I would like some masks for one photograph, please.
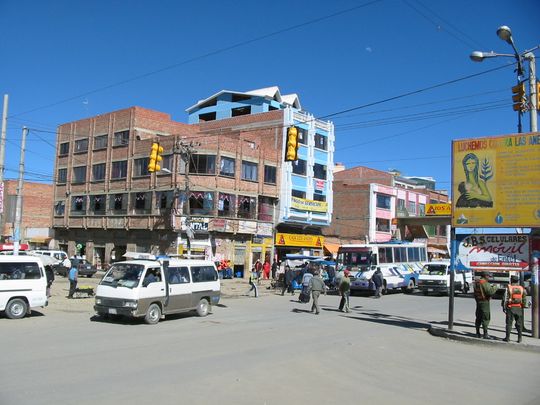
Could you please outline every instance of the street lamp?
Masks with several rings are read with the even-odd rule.
[[[520,54],[517,49],[514,42],[511,30],[508,26],[502,26],[497,29],[497,37],[511,45],[515,54],[506,54],[500,53],[475,51],[470,54],[470,59],[475,62],[481,62],[485,59],[497,57],[511,57],[515,58],[517,65],[518,84],[520,84],[524,73],[523,68],[523,60],[527,60],[529,64],[529,102],[525,108],[529,110],[530,116],[530,132],[537,132],[537,110],[538,106],[535,67],[535,57],[532,51],[539,48],[537,47],[527,50]],[[518,111],[518,132],[522,132],[521,127],[521,118],[522,110]]]

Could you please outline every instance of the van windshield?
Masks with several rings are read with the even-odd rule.
[[[442,264],[432,264],[428,265],[425,265],[422,270],[422,274],[431,275],[446,275],[447,266]]]
[[[117,263],[112,266],[106,274],[100,284],[115,287],[120,287],[133,288],[138,286],[141,276],[144,270],[144,265],[136,264],[127,264]]]

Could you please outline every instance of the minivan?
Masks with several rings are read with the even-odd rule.
[[[18,255],[0,256],[0,311],[5,311],[5,315],[11,319],[17,319],[22,318],[31,312],[32,308],[47,306],[48,302],[46,290],[47,281],[41,258],[27,255],[19,256]]]
[[[450,260],[440,260],[426,263],[423,268],[420,274],[418,287],[424,295],[428,295],[431,292],[442,294],[449,294],[450,290]],[[454,277],[454,289],[455,293],[461,292],[466,294],[473,285],[473,276],[471,271],[456,271]]]
[[[213,262],[204,260],[173,259],[166,260],[132,260],[114,263],[109,269],[97,287],[94,309],[98,315],[107,318],[115,318],[122,316],[133,318],[143,318],[147,324],[155,324],[166,315],[192,311],[196,311],[199,316],[206,316],[211,310],[211,306],[218,303],[220,299],[220,283],[217,270]]]

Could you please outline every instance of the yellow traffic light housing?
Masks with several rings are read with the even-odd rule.
[[[288,130],[287,135],[286,149],[285,156],[285,161],[294,161],[298,160],[298,149],[299,145],[298,138],[298,130],[295,126],[291,126]]]
[[[525,110],[526,101],[525,92],[525,84],[526,83],[522,82],[512,87],[512,91],[513,95],[512,97],[513,103],[513,110],[515,111],[519,111],[521,112]]]
[[[163,161],[162,160],[163,147],[158,143],[154,142],[152,145],[150,154],[149,159],[148,170],[150,173],[158,171],[162,170],[161,169],[159,162]]]
[[[536,107],[540,112],[540,82],[537,81],[536,84]]]

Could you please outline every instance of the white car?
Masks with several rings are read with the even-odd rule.
[[[449,294],[450,290],[450,261],[438,261],[434,262],[429,262],[424,265],[419,277],[418,287],[424,295],[428,295],[431,292],[442,294]],[[471,271],[461,271],[455,273],[454,282],[454,288],[455,292],[467,293],[472,285],[473,281],[473,276]]]
[[[383,275],[383,293],[386,293],[388,290],[393,289],[401,288],[405,286],[405,279],[394,266],[376,266],[380,268]],[[351,291],[375,291],[375,286],[371,280],[375,269],[371,269],[356,273],[351,281]]]

